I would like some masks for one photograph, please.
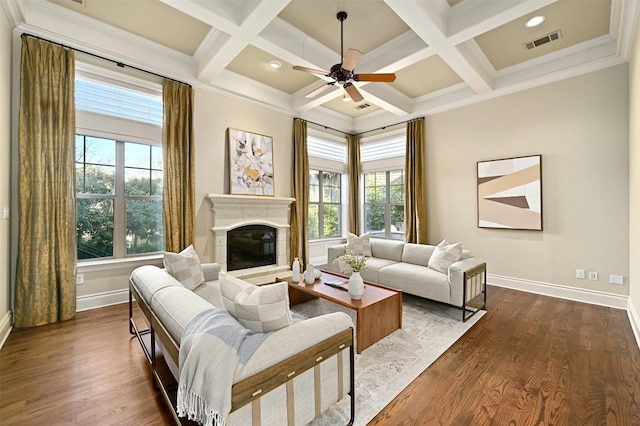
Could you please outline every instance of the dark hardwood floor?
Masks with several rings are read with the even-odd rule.
[[[489,286],[486,315],[383,410],[369,425],[533,425],[538,426],[561,425],[640,425],[640,350],[634,338],[626,311],[602,307]]]
[[[488,290],[488,311],[484,317],[374,419],[370,425],[640,425],[640,350],[636,343],[625,311],[557,299],[490,286]],[[26,330],[13,330],[0,353],[0,425],[45,425],[68,424],[104,425],[171,425],[170,413],[158,393],[153,391],[149,367],[136,339],[128,334],[128,305],[123,304],[79,313],[73,320]]]

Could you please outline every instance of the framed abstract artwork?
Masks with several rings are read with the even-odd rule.
[[[272,137],[232,128],[228,128],[228,133],[230,176],[230,194],[237,194],[274,196],[273,156],[273,141]]]
[[[525,230],[543,230],[542,209],[542,193],[541,154],[529,156],[487,161],[478,161],[477,166],[477,207],[478,227]]]

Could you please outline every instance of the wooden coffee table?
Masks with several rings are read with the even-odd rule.
[[[361,353],[365,349],[394,331],[402,327],[402,292],[394,289],[365,281],[366,288],[361,300],[352,300],[347,292],[324,284],[326,282],[335,282],[348,279],[343,276],[323,271],[320,278],[315,280],[314,284],[306,284],[303,279],[299,284],[292,282],[291,277],[279,279],[276,281],[286,281],[289,285],[289,296],[291,305],[305,302],[319,297],[356,311],[356,345],[357,353]]]

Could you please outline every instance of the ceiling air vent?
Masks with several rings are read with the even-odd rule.
[[[561,34],[560,30],[556,30],[558,31],[553,32],[538,39],[525,43],[524,47],[529,50],[547,43],[557,40],[561,38]]]
[[[366,103],[363,103],[363,104],[355,106],[355,109],[361,110],[366,108],[370,107],[370,104]]]

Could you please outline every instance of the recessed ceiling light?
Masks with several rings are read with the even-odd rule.
[[[525,25],[526,27],[531,28],[540,25],[546,18],[545,16],[539,15],[540,16],[536,16],[528,20]]]
[[[279,61],[273,60],[269,62],[270,67],[277,69],[281,67],[282,65]]]

